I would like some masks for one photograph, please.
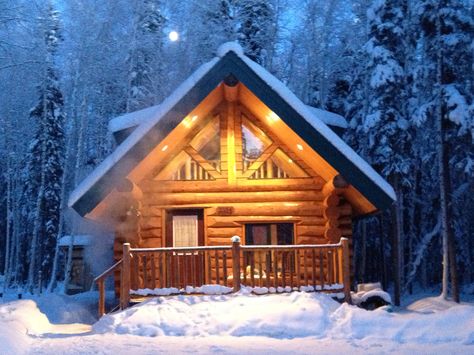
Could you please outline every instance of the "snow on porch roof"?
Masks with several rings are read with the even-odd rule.
[[[231,73],[273,111],[294,131],[343,176],[375,206],[380,209],[388,208],[396,198],[393,189],[380,175],[325,124],[280,81],[259,65],[243,55],[241,47],[233,41],[220,46],[217,58],[201,66],[166,99],[160,105],[147,109],[153,116],[148,120],[143,122],[87,177],[70,194],[68,205],[83,216],[91,211],[114,187],[119,182],[193,109]]]

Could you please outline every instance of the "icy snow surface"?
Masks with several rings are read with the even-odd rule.
[[[238,354],[249,353],[312,354],[316,353],[333,354],[343,353],[360,354],[376,354],[392,352],[398,354],[472,354],[474,349],[474,307],[473,303],[459,305],[434,297],[422,299],[395,313],[388,313],[382,310],[368,311],[345,304],[339,304],[326,295],[313,293],[296,292],[287,294],[258,296],[242,293],[235,295],[158,297],[118,313],[105,316],[91,327],[86,324],[52,324],[32,300],[11,301],[0,305],[0,354],[144,354],[193,352],[205,354],[212,353]],[[93,293],[82,296],[63,296],[72,303],[70,309],[78,309]],[[49,306],[40,309],[50,318],[58,299],[45,295],[51,300]],[[63,312],[69,313],[68,309],[59,305]]]
[[[70,207],[76,202],[139,141],[215,64],[219,61],[219,56],[199,68],[170,95],[162,104],[119,117],[116,121],[112,120],[110,126],[112,130],[119,130],[119,127],[127,128],[140,121],[139,125],[124,142],[123,142],[85,179],[72,191],[68,203]],[[322,135],[328,139],[339,151],[349,159],[377,185],[393,199],[396,199],[393,188],[366,162],[327,126],[322,120],[323,115],[315,115],[314,110],[303,103],[279,80],[262,67],[243,55],[241,47],[233,41],[222,45],[219,49],[218,53],[221,58],[230,51],[235,52],[252,70],[284,99],[306,120]],[[139,118],[142,115],[147,115],[146,119]]]

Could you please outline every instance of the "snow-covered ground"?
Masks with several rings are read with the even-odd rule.
[[[106,316],[92,324],[96,293],[71,296],[46,295],[32,300],[15,300],[0,304],[0,354],[92,354],[144,354],[189,352],[242,354],[258,352],[269,353],[384,353],[389,352],[410,354],[426,353],[474,354],[474,303],[453,304],[436,297],[425,297],[391,313],[384,310],[367,311],[345,304],[341,304],[322,294],[295,292],[290,294],[272,294],[261,296],[245,294],[235,295],[158,297],[118,313]]]

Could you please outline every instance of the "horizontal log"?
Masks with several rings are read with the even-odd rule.
[[[296,178],[294,179],[261,179],[263,180],[254,179],[250,180],[246,179],[237,179],[236,185],[229,185],[226,179],[220,179],[209,181],[165,181],[145,180],[139,184],[143,192],[162,192],[166,193],[177,192],[234,192],[285,191],[300,191],[313,190],[320,191],[322,183],[316,178]]]
[[[308,201],[301,201],[299,202],[290,202],[270,203],[272,202],[253,204],[244,203],[224,204],[220,204],[207,209],[207,215],[212,216],[219,215],[221,212],[219,207],[230,207],[232,216],[309,216],[322,216],[323,207],[321,203]]]
[[[142,219],[140,224],[141,228],[141,230],[145,230],[149,229],[160,228],[162,227],[162,217],[160,216],[156,217],[147,217]]]
[[[148,239],[143,239],[140,244],[139,247],[144,248],[158,248],[163,246],[162,243],[162,238],[146,238]]]
[[[212,238],[214,236],[219,237],[223,235],[228,235],[229,240],[232,236],[237,235],[241,236],[243,231],[243,229],[240,225],[239,227],[234,227],[214,228],[207,228],[207,232],[208,238]]]
[[[303,220],[301,217],[291,216],[262,216],[258,215],[242,216],[233,215],[231,216],[207,216],[206,220],[208,227],[235,227],[241,225],[243,222],[248,223],[254,222],[255,223],[284,223],[285,221],[298,223]],[[321,223],[319,224],[324,225],[324,219],[317,217],[312,218],[306,218],[308,224],[318,224],[314,222]]]
[[[323,236],[318,235],[310,236],[304,236],[298,235],[296,238],[296,244],[317,244],[315,245],[322,244],[327,244],[328,242],[328,240]]]
[[[249,203],[268,202],[306,201],[321,201],[323,195],[319,192],[313,191],[274,191],[272,192],[248,192],[244,193],[228,192],[192,193],[167,193],[147,194],[144,198],[144,203],[151,204],[157,204],[164,205],[168,204],[175,205],[182,205],[198,203],[240,203],[245,202]]]
[[[212,236],[208,236],[207,243],[207,245],[211,246],[226,245],[230,245],[232,244],[231,239],[231,237],[222,237]]]
[[[156,228],[152,229],[142,230],[140,233],[140,237],[141,235],[142,239],[154,238],[158,237],[158,238],[162,236],[162,229],[160,228]]]
[[[324,226],[310,225],[298,225],[297,230],[298,235],[301,236],[323,236],[326,229],[326,227]]]

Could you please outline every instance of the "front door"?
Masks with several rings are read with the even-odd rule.
[[[167,211],[166,235],[166,247],[181,248],[203,246],[204,242],[203,217],[203,210],[187,209],[181,210],[171,210]],[[201,286],[204,282],[204,258],[202,253],[192,252],[178,252],[173,253],[171,261],[171,267],[168,280],[170,286],[174,287],[183,288],[187,286]]]

